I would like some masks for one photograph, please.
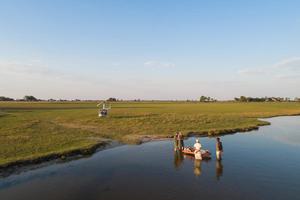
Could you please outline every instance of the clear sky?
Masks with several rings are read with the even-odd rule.
[[[230,99],[236,96],[284,96],[293,97],[300,96],[300,0],[210,0],[97,0],[0,0],[0,96],[20,98],[26,95],[33,95],[39,98],[61,98],[102,99],[110,97],[125,99],[196,99],[202,95],[223,99]]]

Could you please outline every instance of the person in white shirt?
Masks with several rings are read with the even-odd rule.
[[[200,160],[202,160],[201,149],[202,145],[200,143],[199,139],[196,139],[196,143],[194,144],[195,152],[194,150],[195,158],[195,159]]]

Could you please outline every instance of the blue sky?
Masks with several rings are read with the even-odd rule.
[[[0,0],[0,95],[20,98],[28,94],[34,95],[40,98],[95,99],[113,97],[125,99],[196,99],[203,94],[220,99],[230,99],[236,96],[283,96],[294,97],[299,96],[300,78],[300,2],[288,0],[216,1],[192,0],[188,1],[164,0],[126,0],[103,1],[81,0],[52,0],[47,1],[19,0]]]

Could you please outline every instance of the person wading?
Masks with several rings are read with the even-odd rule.
[[[215,139],[217,140],[216,145],[216,156],[217,160],[221,160],[222,158],[223,150],[222,141],[221,143],[220,138]]]

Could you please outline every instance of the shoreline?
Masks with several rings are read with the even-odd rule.
[[[85,156],[90,156],[99,151],[107,149],[111,146],[111,148],[119,145],[113,145],[114,140],[105,140],[95,144],[89,147],[74,149],[69,151],[57,153],[53,153],[48,155],[40,156],[36,158],[19,160],[0,165],[0,179],[2,176],[2,174],[8,174],[8,176],[15,173],[17,171],[28,166],[34,166],[45,163],[57,160],[64,161],[79,156],[81,158]],[[259,124],[247,127],[238,128],[218,129],[206,131],[194,132],[189,132],[184,135],[184,137],[214,137],[252,131],[257,130],[262,126],[268,126],[272,123],[263,120],[259,120],[260,122]],[[172,139],[174,135],[142,135],[138,136],[132,144],[139,145],[144,143],[165,140]],[[257,118],[260,119],[265,119],[277,117],[283,117],[300,116],[300,114],[292,114],[290,115],[285,115]],[[120,140],[119,144],[128,144],[121,141]]]
[[[103,150],[109,147],[113,142],[109,140],[105,141],[102,141],[93,145],[89,147],[75,149],[63,152],[57,153],[53,153],[48,155],[40,156],[35,158],[19,160],[0,165],[0,179],[2,176],[6,177],[20,170],[23,168],[31,166],[34,168],[34,166],[41,165],[41,164],[53,161],[63,161],[74,160],[71,158],[83,157],[92,155],[98,151]]]

